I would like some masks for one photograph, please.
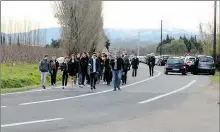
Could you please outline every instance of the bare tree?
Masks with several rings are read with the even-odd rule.
[[[98,46],[100,48],[104,48],[104,46],[105,42],[103,41],[104,35],[103,26],[102,7],[102,3],[101,1],[81,0],[72,0],[68,1],[62,1],[54,2],[55,17],[59,19],[58,20],[61,26],[61,34],[62,44],[65,49],[66,49],[68,55],[69,54],[75,53],[79,52],[88,51],[92,48],[97,50]]]

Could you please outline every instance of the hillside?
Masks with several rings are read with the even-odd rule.
[[[103,30],[105,30],[105,33],[109,38],[113,44],[121,44],[127,41],[136,43],[137,41],[138,43],[138,32],[140,32],[140,39],[141,43],[155,44],[159,42],[160,42],[160,29],[121,29],[107,28]],[[39,42],[42,44],[46,44],[50,43],[52,38],[55,39],[59,39],[60,37],[60,28],[58,27],[54,28],[47,28],[43,29],[35,30],[30,31],[29,33],[34,33],[39,32],[44,39]],[[195,33],[193,34],[184,30],[180,29],[176,29],[172,30],[164,29],[163,32],[163,37],[166,37],[167,34],[176,38],[186,35],[186,37],[190,37],[192,35],[199,35],[199,33]],[[16,34],[11,34],[12,37],[16,37],[17,39],[18,33],[14,33]],[[10,34],[6,34],[6,38],[8,35]],[[19,33],[22,34],[26,34],[24,33]]]

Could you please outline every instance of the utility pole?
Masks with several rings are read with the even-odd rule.
[[[213,37],[214,35],[213,46],[213,55],[214,61],[216,64],[216,11],[217,5],[217,1],[215,0],[214,3],[214,33]]]
[[[162,35],[163,25],[163,21],[161,19],[161,39],[160,37],[161,41],[160,50],[160,56],[162,53]]]
[[[138,47],[137,56],[139,56],[139,52],[140,44],[140,31],[138,31]]]

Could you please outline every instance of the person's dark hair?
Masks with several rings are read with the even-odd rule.
[[[107,58],[107,55],[105,53],[104,57]]]
[[[56,56],[56,54],[51,55],[54,56]]]
[[[45,54],[44,57],[48,57],[48,54]]]

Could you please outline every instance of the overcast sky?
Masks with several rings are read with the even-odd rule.
[[[162,19],[164,23],[164,27],[169,29],[174,28],[178,28],[193,31],[197,30],[200,22],[205,23],[213,21],[213,9],[214,1],[181,1],[183,2],[175,1],[106,1],[103,3],[104,25],[105,28],[130,28],[160,28],[160,20]],[[35,23],[40,23],[41,28],[50,27],[58,27],[57,20],[52,16],[54,16],[52,7],[51,2],[47,1],[1,1],[1,16],[2,20],[6,18],[21,21],[25,19],[31,20]]]

